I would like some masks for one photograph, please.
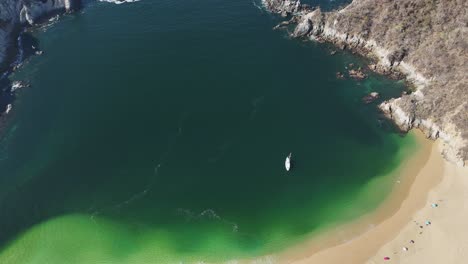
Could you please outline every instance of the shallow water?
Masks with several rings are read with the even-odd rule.
[[[278,20],[249,1],[143,1],[118,5],[100,2],[89,3],[82,12],[66,16],[52,26],[34,32],[45,54],[31,59],[13,78],[31,81],[32,88],[22,90],[14,107],[14,117],[0,143],[0,214],[2,251],[0,257],[1,263],[143,263],[209,260],[217,262],[228,259],[263,255],[299,242],[310,234],[333,224],[350,220],[374,209],[387,195],[393,182],[390,173],[415,147],[414,139],[398,137],[381,118],[374,105],[364,105],[360,98],[372,91],[378,91],[384,99],[398,95],[404,87],[402,83],[372,75],[364,81],[337,80],[334,74],[350,63],[364,64],[362,59],[346,54],[329,55],[331,47],[287,38],[285,32],[270,30]],[[288,173],[284,171],[284,159],[291,151],[294,159],[294,169]],[[339,2],[320,1],[326,9]]]

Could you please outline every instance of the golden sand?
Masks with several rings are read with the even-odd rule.
[[[399,173],[394,189],[388,199],[375,211],[351,223],[339,226],[306,242],[285,251],[272,258],[273,263],[316,264],[407,263],[449,264],[456,263],[468,263],[468,215],[468,168],[459,167],[444,160],[441,154],[440,142],[435,143],[425,138],[421,131],[414,132],[421,147],[416,154],[406,161]],[[426,225],[425,221],[430,221],[431,225]],[[435,203],[438,207],[431,207]],[[385,256],[391,259],[384,260]]]

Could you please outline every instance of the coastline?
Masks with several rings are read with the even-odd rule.
[[[462,236],[467,233],[459,231],[468,229],[462,225],[468,214],[468,210],[462,210],[463,201],[460,196],[468,196],[466,189],[468,185],[468,179],[460,178],[463,174],[468,176],[468,169],[456,165],[445,160],[440,153],[443,149],[441,142],[432,142],[420,131],[413,132],[421,146],[418,153],[405,162],[399,174],[402,183],[396,184],[389,197],[375,211],[352,222],[331,229],[318,236],[277,254],[273,258],[275,263],[293,263],[297,264],[318,263],[324,264],[347,263],[382,263],[384,257],[390,257],[389,263],[423,263],[434,258],[441,260],[453,259],[453,263],[461,263],[464,254],[455,255],[454,252],[468,252],[468,240]],[[428,220],[432,222],[428,227],[423,223]],[[431,203],[438,203],[438,207],[432,208]],[[409,251],[403,251],[402,247],[407,247]],[[442,250],[434,251],[435,247]],[[410,243],[414,239],[414,244]],[[462,246],[465,250],[461,251]]]
[[[466,221],[468,217],[468,209],[466,202],[468,199],[468,168],[456,165],[446,161],[441,158],[440,154],[443,150],[442,142],[437,142],[438,152],[435,154],[437,159],[442,160],[443,168],[442,179],[439,184],[428,193],[424,207],[413,214],[413,219],[420,222],[431,221],[431,225],[420,230],[414,221],[412,221],[406,224],[394,238],[383,246],[379,250],[372,258],[368,260],[367,264],[379,263],[383,255],[388,255],[394,252],[399,253],[393,255],[394,263],[451,263],[455,264],[460,263],[465,263],[468,256],[468,243]],[[413,238],[418,241],[413,245],[409,247],[408,251],[401,255],[402,246],[409,243],[407,242]],[[434,203],[439,204],[435,209],[430,206]]]
[[[42,54],[42,51],[33,45],[27,48],[29,53],[25,54],[23,44],[22,35],[28,27],[33,27],[41,24],[48,18],[52,16],[75,11],[81,7],[81,0],[34,0],[30,1],[16,0],[5,0],[0,6],[1,10],[0,15],[0,44],[0,134],[2,132],[15,99],[15,86],[8,78],[29,56]],[[22,84],[19,88],[24,87]]]
[[[454,24],[448,33],[444,31],[457,19],[456,5],[441,9],[433,5],[427,5],[422,1],[407,1],[401,5],[393,4],[378,6],[367,0],[354,0],[344,8],[329,12],[303,5],[297,0],[262,0],[267,11],[292,19],[280,23],[274,29],[292,27],[291,37],[331,43],[340,49],[360,54],[376,64],[369,64],[369,70],[392,77],[404,78],[415,88],[414,92],[381,103],[378,107],[402,132],[415,133],[424,145],[431,146],[426,150],[427,160],[414,173],[415,177],[411,182],[411,166],[418,166],[414,156],[405,166],[407,177],[406,187],[398,186],[380,208],[371,214],[279,254],[279,263],[381,263],[387,260],[392,263],[465,263],[468,256],[468,239],[462,237],[468,232],[460,219],[466,219],[468,215],[464,201],[467,197],[468,180],[462,178],[468,171],[465,166],[468,159],[468,140],[465,135],[468,104],[464,99],[467,94],[461,73],[467,70],[463,65],[449,71],[454,63],[444,59],[458,52],[463,53],[467,51],[440,37],[442,31],[445,35],[456,36],[461,29]],[[450,198],[451,204],[442,215],[440,207],[431,208],[431,203],[443,202],[442,196]],[[417,19],[433,20],[428,27],[420,27]],[[426,11],[413,16],[415,5]],[[423,224],[429,218],[444,225]],[[403,31],[400,24],[392,21],[407,21],[407,27]],[[437,60],[441,65],[427,67]],[[409,243],[417,238],[420,243]],[[415,21],[408,20],[404,17],[413,17]],[[366,224],[372,227],[366,232]],[[426,56],[429,52],[435,56]],[[430,144],[429,139],[436,141]]]
[[[468,112],[466,81],[465,74],[468,65],[458,61],[460,54],[466,54],[466,47],[454,44],[462,41],[460,32],[464,30],[457,21],[463,16],[454,1],[446,6],[436,3],[428,4],[422,0],[410,0],[394,4],[387,2],[381,5],[375,5],[372,0],[354,0],[343,8],[325,13],[319,8],[313,8],[299,0],[261,0],[267,11],[291,18],[277,25],[274,29],[283,28],[293,30],[288,32],[291,37],[321,42],[328,42],[340,49],[359,54],[371,60],[368,70],[391,77],[405,78],[416,91],[382,102],[378,107],[401,131],[407,132],[414,128],[420,129],[427,137],[435,140],[440,138],[446,143],[443,147],[443,157],[463,167],[468,160],[468,140],[466,136]],[[423,20],[428,22],[422,26],[419,22]],[[414,8],[425,11],[417,13]]]
[[[323,235],[280,253],[278,263],[365,263],[381,263],[384,256],[391,256],[391,263],[401,263],[412,260],[407,263],[418,263],[431,260],[431,244],[443,239],[446,234],[438,226],[438,220],[444,221],[450,225],[454,219],[466,219],[466,215],[453,217],[463,200],[458,199],[458,204],[450,203],[450,207],[445,207],[447,194],[456,187],[459,199],[466,186],[459,176],[466,171],[446,162],[440,154],[444,152],[444,147],[440,141],[434,143],[426,139],[427,136],[445,140],[444,135],[438,128],[434,130],[429,129],[430,135],[424,135],[418,130],[412,129],[414,122],[411,115],[398,116],[400,112],[405,114],[405,110],[393,106],[382,110],[388,110],[387,116],[395,121],[404,120],[402,124],[396,123],[401,127],[408,125],[407,129],[416,134],[418,139],[423,145],[416,155],[402,162],[400,175],[408,179],[397,185],[387,200],[375,211],[350,223],[326,231]],[[417,218],[419,223],[423,222],[430,216],[433,225],[420,229],[412,220]],[[452,245],[452,249],[459,250],[455,242],[451,243],[445,238],[446,245]],[[430,204],[436,201],[440,203],[438,208],[430,208]],[[416,245],[409,245],[408,241],[416,237]],[[434,229],[439,233],[437,238],[429,231]],[[409,252],[402,252],[403,245],[409,247]],[[429,238],[417,233],[424,230],[424,235],[431,234]],[[437,263],[447,261],[441,256]],[[447,251],[451,248],[444,246],[441,250]],[[457,222],[457,227],[459,231],[462,224]],[[451,263],[457,263],[458,259],[454,259]],[[457,175],[456,180],[451,176]],[[439,202],[441,196],[445,197]],[[459,142],[455,145],[461,144],[464,142]]]

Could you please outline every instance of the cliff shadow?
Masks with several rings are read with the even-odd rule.
[[[9,63],[2,74],[0,76],[0,137],[3,136],[4,131],[6,126],[7,116],[6,112],[9,104],[13,103],[16,97],[15,91],[12,88],[13,83],[9,77],[24,63],[31,57],[35,55],[41,54],[42,52],[39,48],[39,40],[30,34],[29,32],[24,31],[17,33],[16,41],[9,52]]]

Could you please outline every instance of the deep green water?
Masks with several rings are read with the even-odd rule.
[[[329,56],[329,46],[289,39],[284,32],[271,30],[278,19],[255,7],[251,0],[190,0],[146,1],[119,5],[91,2],[78,14],[67,15],[54,25],[33,32],[45,54],[31,59],[11,78],[30,81],[32,86],[21,91],[15,104],[13,115],[0,143],[0,263],[78,263],[177,263],[181,261],[217,261],[268,254],[300,241],[329,226],[351,220],[374,209],[388,194],[394,181],[390,172],[417,147],[411,137],[403,138],[393,132],[388,124],[379,122],[375,104],[363,105],[361,97],[376,90],[385,98],[398,95],[404,87],[402,83],[372,75],[364,81],[337,80],[334,75],[349,63],[364,64],[361,59],[345,53]],[[287,174],[284,169],[284,159],[290,151],[294,157],[294,170]],[[338,5],[340,1],[310,1],[328,8]]]

